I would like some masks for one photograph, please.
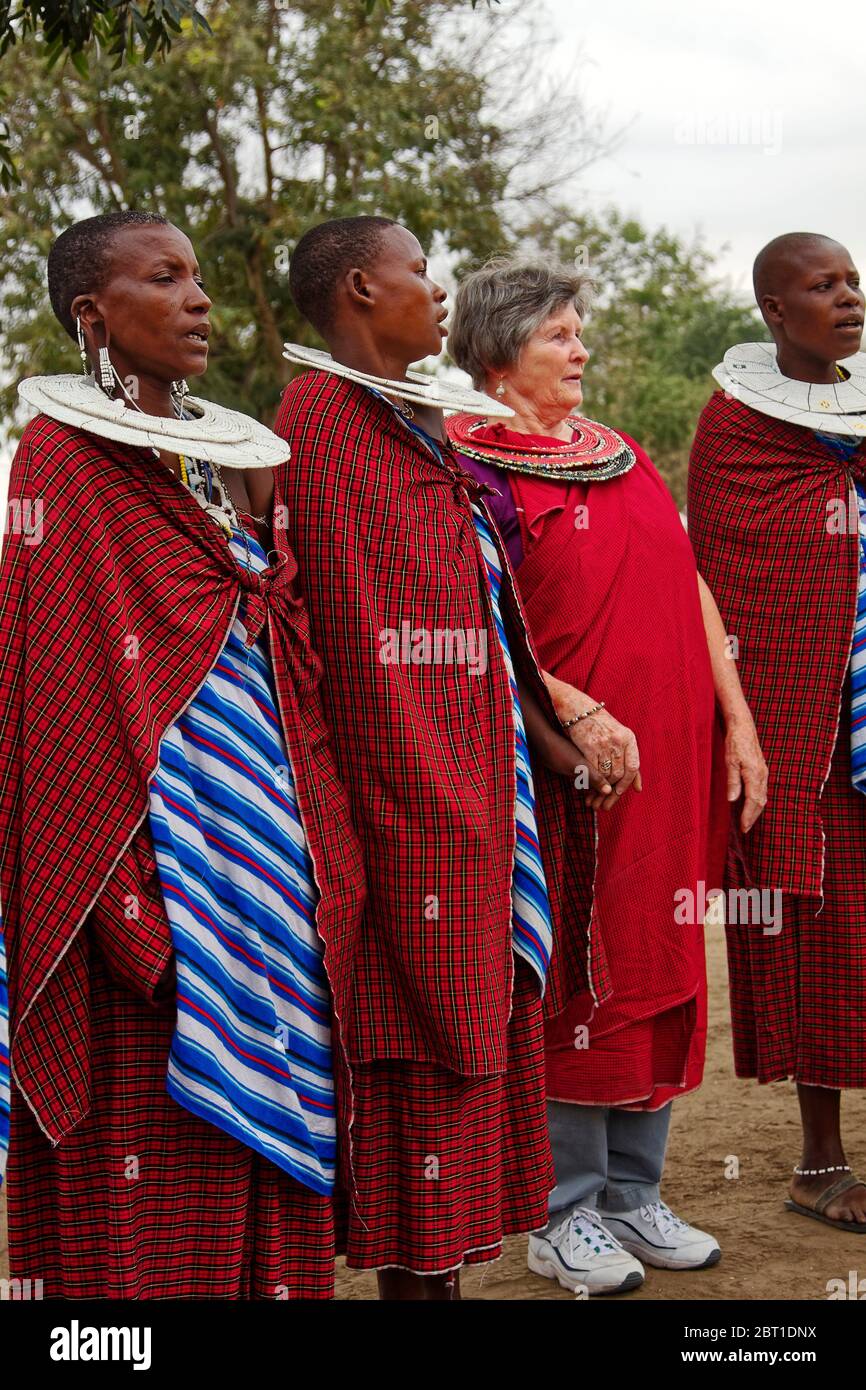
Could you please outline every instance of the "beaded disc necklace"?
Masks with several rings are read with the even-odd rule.
[[[477,439],[478,432],[489,430],[489,420],[466,414],[450,417],[446,422],[449,438],[457,451],[471,458],[512,471],[556,480],[589,482],[609,480],[628,472],[636,462],[634,451],[616,432],[604,425],[577,415],[569,416],[567,422],[573,430],[572,440],[558,443],[556,449],[529,443],[516,445],[511,438],[495,439],[496,431],[491,431],[493,438]]]

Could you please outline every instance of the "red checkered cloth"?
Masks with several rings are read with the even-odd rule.
[[[840,509],[844,518],[854,495],[850,478],[866,479],[864,456],[846,466],[807,429],[774,420],[716,391],[702,412],[691,456],[688,493],[688,530],[700,569],[715,598],[728,633],[737,641],[737,667],[769,767],[769,802],[762,816],[738,848],[739,861],[731,864],[732,882],[820,897],[824,852],[821,815],[821,790],[829,771],[841,716],[848,721],[840,699],[849,662],[858,591],[859,545],[857,526],[833,525]]]
[[[273,670],[302,816],[321,894],[317,920],[338,1016],[345,1010],[363,898],[363,868],[317,697],[321,667],[310,646],[307,616],[292,589],[297,564],[279,540],[273,568],[257,576],[236,565],[224,535],[190,494],[148,451],[123,447],[40,416],[26,430],[12,465],[9,500],[42,504],[44,534],[36,545],[18,526],[7,536],[0,574],[0,899],[9,964],[12,1079],[47,1139],[56,1144],[78,1129],[100,1098],[92,1073],[92,1050],[104,1046],[90,1004],[89,947],[100,950],[116,979],[150,1000],[171,987],[171,931],[160,899],[146,823],[149,781],[157,769],[159,740],[191,700],[212,668],[240,605],[253,639],[267,621]],[[61,1222],[92,1196],[84,1186],[65,1191],[71,1206],[58,1209]],[[48,1191],[32,1199],[49,1211]],[[337,1071],[343,1077],[337,1028]]]
[[[768,1083],[789,1078],[804,1084],[831,1088],[866,1087],[866,852],[866,798],[851,784],[850,745],[843,726],[819,806],[826,843],[822,907],[817,899],[783,894],[780,933],[765,935],[760,926],[733,925],[726,929],[736,1074]],[[846,682],[843,698],[847,703],[851,693]]]
[[[86,1118],[52,1149],[16,1087],[12,1093],[12,1141],[7,1178],[10,1276],[43,1280],[44,1297],[148,1299],[242,1299],[331,1298],[335,1248],[331,1201],[301,1185],[246,1146],[177,1105],[165,1091],[166,1068],[175,1019],[173,998],[157,1007],[116,981],[103,963],[89,922],[75,939],[89,964],[91,1040],[90,1049],[91,1104]]]
[[[499,652],[487,581],[469,501],[482,490],[460,467],[447,444],[440,463],[382,401],[357,383],[315,371],[295,379],[285,392],[275,428],[291,445],[292,459],[277,471],[275,525],[284,524],[300,565],[314,643],[324,662],[323,700],[366,857],[368,893],[350,1011],[343,1021],[347,1049],[353,1064],[392,1058],[429,1062],[470,1077],[503,1073],[507,1068],[507,1023],[513,975],[511,940],[511,874],[515,829],[514,736],[509,682]],[[586,988],[592,838],[572,783],[544,775],[536,788],[540,833],[554,918],[576,918],[564,951],[555,950],[551,991],[557,1000]],[[488,673],[481,678],[462,664],[382,664],[383,633],[401,633],[404,622],[413,630],[487,632]],[[503,611],[516,669],[528,680],[552,720],[556,719],[526,638],[522,613],[503,553]],[[604,993],[603,960],[594,950],[591,965],[596,990]],[[582,852],[565,853],[572,836],[581,842]]]
[[[355,1193],[349,1212],[347,1264],[358,1269],[398,1265],[420,1274],[434,1274],[500,1257],[503,1236],[537,1229],[548,1222],[547,1199],[555,1181],[548,1139],[544,1093],[543,1020],[537,985],[527,964],[516,961],[513,1007],[507,1034],[507,1071],[504,1077],[461,1077],[446,1069],[416,1062],[382,1061],[353,1068],[356,1111],[352,1134]]]

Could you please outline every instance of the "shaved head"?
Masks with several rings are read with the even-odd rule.
[[[753,274],[755,294],[763,318],[776,342],[778,368],[783,375],[819,385],[839,379],[836,364],[859,351],[864,327],[864,301],[859,274],[848,250],[835,239],[816,233],[795,232],[782,235],[765,245],[755,260]]]
[[[805,258],[828,250],[845,252],[845,248],[833,239],[822,234],[799,232],[782,234],[769,242],[757,255],[753,269],[753,286],[756,299],[760,308],[764,296],[781,294],[793,274],[801,268]]]
[[[289,288],[298,310],[320,334],[324,334],[333,321],[337,288],[342,278],[354,267],[367,271],[374,263],[382,250],[382,233],[396,224],[392,218],[365,215],[326,221],[308,230],[300,239],[291,258]]]
[[[168,226],[164,216],[134,210],[129,210],[94,216],[74,223],[57,237],[50,250],[47,263],[47,276],[50,301],[56,317],[72,339],[76,340],[76,326],[70,308],[77,295],[103,289],[111,274],[115,236],[127,228]]]

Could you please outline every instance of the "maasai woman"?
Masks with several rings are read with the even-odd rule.
[[[451,354],[479,388],[511,405],[516,415],[504,424],[465,414],[448,420],[450,440],[479,481],[497,490],[490,505],[510,555],[528,621],[559,716],[576,746],[607,780],[593,804],[614,810],[598,820],[595,904],[612,990],[603,1002],[550,989],[546,1000],[547,1086],[556,1177],[547,1232],[530,1240],[530,1267],[568,1287],[607,1292],[634,1287],[645,1277],[641,1262],[678,1269],[706,1266],[720,1258],[716,1240],[672,1214],[659,1192],[672,1100],[700,1084],[706,1026],[701,896],[713,881],[727,822],[715,740],[715,693],[727,724],[728,795],[735,799],[745,787],[744,828],[751,826],[764,800],[764,767],[732,662],[724,660],[724,632],[709,592],[697,576],[693,555],[672,499],[646,454],[631,439],[577,415],[588,354],[581,341],[587,278],[556,265],[499,258],[464,279],[458,293],[450,339]],[[629,725],[620,724],[605,707],[608,703]]]
[[[739,920],[727,932],[736,1074],[768,1082],[793,1079],[797,1084],[804,1145],[791,1182],[789,1209],[846,1230],[866,1234],[866,1185],[851,1172],[841,1134],[840,1090],[866,1087],[866,641],[866,358],[859,351],[864,325],[864,294],[850,252],[828,237],[794,233],[775,238],[755,259],[755,296],[774,341],[732,347],[714,374],[720,386],[701,414],[688,476],[690,533],[729,630],[737,638],[741,676],[769,762],[772,792],[767,815],[730,864],[731,891],[779,900],[777,930],[768,933]]]
[[[556,732],[553,710],[525,637],[508,567],[471,477],[460,470],[443,431],[441,411],[418,403],[425,393],[406,377],[408,365],[442,349],[445,292],[429,278],[425,255],[413,234],[384,218],[352,218],[316,226],[301,239],[292,256],[290,286],[298,307],[325,339],[334,357],[290,384],[275,427],[291,445],[292,459],[276,476],[277,493],[302,570],[314,641],[325,662],[323,696],[329,720],[342,734],[337,755],[365,852],[369,893],[344,1036],[352,1068],[354,1115],[347,1261],[351,1267],[377,1269],[385,1297],[442,1298],[454,1293],[456,1269],[499,1256],[503,1235],[543,1225],[552,1175],[544,1116],[541,994],[550,954],[550,917],[562,884],[539,863],[535,792],[527,761],[524,724],[571,780],[551,778],[551,795],[573,800],[574,747]],[[579,946],[566,962],[584,989],[589,969],[585,917]]]
[[[21,396],[37,409],[13,460],[0,601],[0,885],[10,987],[12,1106],[8,1185],[11,1276],[40,1280],[46,1298],[328,1297],[332,1291],[334,1243],[331,1200],[336,1158],[331,986],[337,1027],[363,895],[363,872],[316,696],[320,670],[293,585],[296,563],[281,541],[266,555],[250,515],[243,470],[286,459],[284,443],[243,415],[184,398],[183,379],[206,371],[210,305],[189,239],[160,217],[125,212],[81,221],[57,238],[47,263],[51,306],[95,376],[38,378],[22,383]]]

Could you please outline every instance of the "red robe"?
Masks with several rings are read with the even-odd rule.
[[[824,848],[819,802],[835,747],[840,718],[842,689],[850,659],[858,590],[859,544],[857,524],[848,525],[852,472],[866,478],[866,458],[848,466],[817,442],[812,431],[768,417],[716,391],[702,412],[691,453],[688,498],[689,531],[702,571],[716,599],[728,632],[737,639],[738,670],[771,774],[770,795],[766,809],[738,850],[744,859],[748,880],[758,887],[820,897]],[[833,522],[840,514],[845,519],[841,530]]]
[[[705,1047],[706,991],[700,889],[719,888],[727,823],[720,731],[716,722],[714,688],[691,547],[669,493],[643,449],[627,438],[638,459],[633,469],[617,478],[586,484],[499,470],[513,497],[521,530],[524,557],[515,574],[529,624],[544,670],[606,702],[608,709],[637,735],[644,785],[642,793],[628,792],[611,812],[599,812],[595,908],[611,981],[611,996],[594,1008],[586,994],[575,994],[547,1025],[547,1086],[549,1098],[580,1103],[656,1109],[701,1083]],[[498,439],[518,448],[524,437],[496,427]],[[533,437],[532,444],[555,451],[558,440]],[[472,436],[482,446],[484,429]]]
[[[857,602],[859,566],[858,514],[852,479],[866,480],[866,453],[844,463],[806,428],[773,419],[717,391],[701,414],[689,464],[689,531],[703,573],[715,597],[728,632],[735,640],[738,671],[769,769],[769,803],[750,834],[735,843],[728,865],[728,886],[739,893],[763,891],[774,921],[768,933],[747,914],[727,930],[734,1050],[737,1073],[769,1082],[786,1078],[830,1088],[866,1086],[866,870],[866,798],[852,787],[850,773],[851,702],[848,672]]]
[[[292,589],[297,564],[283,545],[273,568],[254,576],[236,565],[223,535],[184,487],[147,451],[120,446],[40,415],[26,429],[12,466],[9,497],[42,501],[45,535],[33,546],[19,530],[8,535],[0,576],[0,893],[9,966],[13,1110],[8,1182],[11,1273],[44,1278],[46,1296],[233,1297],[330,1292],[334,1236],[328,1202],[275,1175],[245,1147],[181,1109],[165,1095],[165,1072],[173,1025],[172,945],[147,828],[148,786],[157,768],[160,738],[194,697],[216,660],[240,606],[251,640],[266,622],[284,732],[320,893],[317,922],[335,1002],[338,1064],[340,1019],[346,1008],[363,893],[363,869],[318,701],[321,667],[310,646],[307,616]]]
[[[292,446],[292,458],[276,472],[276,507],[283,505],[290,544],[297,553],[315,646],[325,664],[323,698],[367,865],[368,896],[356,963],[352,1001],[344,1032],[351,1061],[399,1058],[434,1062],[467,1076],[503,1073],[513,971],[511,943],[511,875],[514,840],[514,747],[510,689],[497,639],[468,490],[481,492],[446,444],[443,465],[394,418],[391,409],[360,385],[324,373],[305,373],[287,387],[275,428]],[[539,773],[538,814],[556,842],[547,883],[556,903],[566,893],[563,845],[575,846],[567,887],[576,917],[570,949],[562,952],[551,986],[557,996],[583,989],[605,990],[603,957],[589,946],[584,814],[570,782]],[[405,622],[412,630],[486,632],[489,669],[483,680],[464,665],[382,661],[385,633],[400,633]],[[503,554],[503,612],[514,662],[554,721],[556,717],[530,648],[507,561]]]
[[[346,1259],[355,1267],[403,1266],[422,1274],[498,1255],[503,1235],[544,1224],[553,1177],[545,1118],[542,1021],[538,982],[521,963],[515,972],[511,932],[511,885],[515,827],[515,745],[510,682],[498,641],[488,582],[470,504],[481,491],[444,444],[441,463],[384,402],[358,384],[324,373],[306,373],[286,390],[275,428],[291,444],[292,458],[277,471],[275,525],[284,520],[299,560],[314,642],[324,662],[323,698],[366,861],[368,892],[344,1036],[353,1073],[352,1199]],[[564,950],[555,949],[547,993],[559,999],[580,991],[606,992],[603,958],[589,931],[590,862],[585,852],[587,816],[570,781],[540,770],[536,782],[539,835],[552,846],[545,863],[553,912],[573,925]],[[434,665],[387,657],[392,635],[400,639],[407,632],[483,634],[488,667],[482,676],[459,661]],[[555,716],[530,647],[506,558],[501,601],[512,660],[552,720]],[[435,1183],[424,1170],[431,1154],[441,1166]]]

